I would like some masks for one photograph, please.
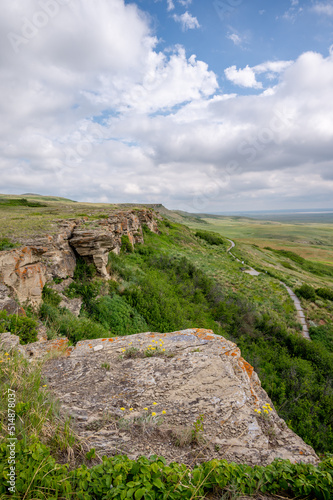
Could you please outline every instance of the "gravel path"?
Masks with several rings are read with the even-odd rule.
[[[302,326],[302,336],[308,340],[311,340],[309,333],[308,327],[306,322],[305,315],[300,302],[298,298],[290,287],[287,286],[284,282],[280,281],[280,284],[286,288],[289,295],[293,301],[297,312],[297,316]],[[231,244],[227,251],[234,258],[239,262],[242,262],[230,251],[235,247],[235,243],[231,240],[227,238],[227,239]],[[254,276],[261,274],[253,268],[251,266],[249,271],[244,271]]]

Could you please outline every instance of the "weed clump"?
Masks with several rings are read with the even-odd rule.
[[[19,316],[15,314],[9,316],[6,311],[0,311],[0,333],[10,332],[12,334],[19,336],[21,344],[26,344],[37,341],[37,321],[31,318],[23,316]]]

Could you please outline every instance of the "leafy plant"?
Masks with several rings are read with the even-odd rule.
[[[46,285],[45,284],[42,293],[42,297],[44,302],[51,305],[56,306],[58,306],[62,300],[62,299],[58,293],[54,290]]]
[[[295,289],[295,292],[298,297],[302,297],[308,300],[314,301],[316,298],[316,292],[314,288],[310,285],[306,284],[304,284],[300,287]]]
[[[21,344],[25,344],[37,341],[37,321],[31,318],[23,316],[13,315],[8,315],[6,311],[0,311],[0,333],[10,332],[11,333],[19,336]]]
[[[9,240],[8,238],[0,238],[0,251],[9,250],[16,247],[17,245]]]
[[[132,253],[133,251],[133,247],[132,243],[131,243],[128,235],[122,235],[121,240],[121,252],[124,253]]]
[[[217,233],[212,232],[208,231],[198,230],[200,231],[196,231],[195,236],[203,240],[204,240],[211,245],[226,245],[226,240],[221,236]]]
[[[320,288],[316,289],[316,294],[322,298],[326,299],[327,300],[333,301],[333,290],[329,288],[325,287]]]

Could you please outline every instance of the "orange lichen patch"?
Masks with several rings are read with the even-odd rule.
[[[250,388],[251,394],[254,398],[257,403],[259,400],[257,396],[252,387]]]
[[[239,365],[242,369],[246,371],[246,372],[250,379],[251,378],[253,373],[254,369],[249,363],[242,358],[239,358]]]
[[[234,352],[231,352],[231,356],[237,356],[238,353]]]
[[[108,339],[109,342],[113,342],[113,339],[111,338]]]
[[[203,329],[197,329],[195,333],[193,334],[196,335],[199,339],[206,340],[213,340],[216,338],[212,335],[212,331],[211,330]]]
[[[102,339],[102,342],[108,340],[106,339]]]
[[[302,451],[300,451],[300,454],[303,455],[305,453]]]

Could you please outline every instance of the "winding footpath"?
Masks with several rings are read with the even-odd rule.
[[[280,284],[285,287],[295,306],[297,313],[297,317],[300,322],[302,326],[302,336],[308,340],[311,340],[309,333],[308,327],[306,322],[305,315],[300,302],[298,298],[290,287],[287,286],[284,282],[280,281]],[[231,240],[227,238],[227,239],[232,245],[227,249],[227,253],[230,253],[231,256],[239,262],[242,263],[231,251],[235,246],[235,243]],[[245,273],[255,276],[259,275],[260,273],[250,266],[246,266],[251,268]]]

